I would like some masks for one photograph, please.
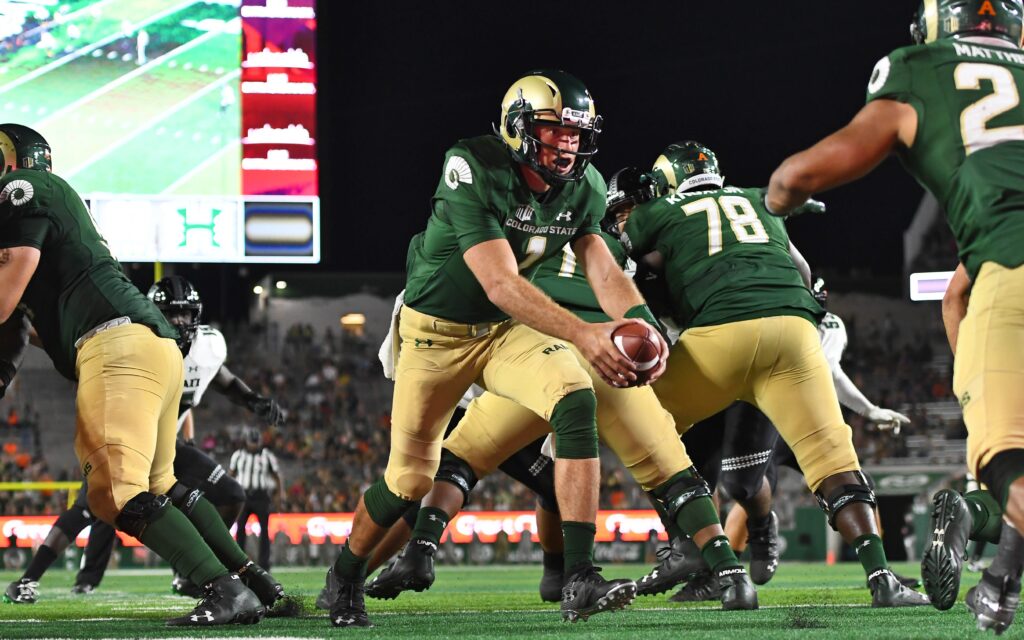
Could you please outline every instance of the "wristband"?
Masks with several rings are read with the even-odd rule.
[[[660,333],[667,344],[668,340],[665,330],[646,304],[640,304],[631,308],[625,313],[624,318],[631,319],[641,319],[648,323]]]

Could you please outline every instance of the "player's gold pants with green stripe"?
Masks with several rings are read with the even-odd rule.
[[[651,490],[692,464],[675,428],[675,423],[658,401],[650,386],[621,389],[608,386],[575,348],[570,348],[591,377],[597,399],[597,427],[599,437],[618,457],[645,490]],[[551,426],[541,417],[510,401],[487,392],[470,404],[463,419],[444,442],[444,447],[470,465],[478,477],[484,477],[521,448],[552,431]]]
[[[178,408],[183,386],[182,354],[173,340],[158,337],[146,325],[127,324],[104,331],[87,340],[78,350],[76,364],[79,383],[76,401],[77,415],[75,451],[88,482],[88,500],[90,511],[111,525],[126,503],[141,492],[166,493],[175,484],[173,469]]]
[[[997,453],[1015,449],[1024,449],[1024,266],[1011,269],[987,261],[982,266],[971,290],[967,313],[960,326],[954,368],[954,391],[963,408],[963,417],[968,430],[967,459],[969,469],[976,477]]]
[[[416,501],[429,491],[439,464],[444,429],[463,394],[474,381],[495,394],[505,397],[547,419],[558,402],[569,393],[592,387],[590,378],[563,343],[523,325],[510,321],[478,325],[456,323],[418,312],[406,306],[401,309],[399,327],[400,345],[393,402],[390,458],[384,477],[389,490],[403,499]]]
[[[687,329],[671,351],[667,371],[653,386],[663,405],[674,417],[680,432],[685,432],[692,424],[719,412],[737,399],[754,404],[773,422],[782,437],[793,451],[811,489],[815,490],[826,477],[840,472],[858,470],[860,466],[852,442],[852,431],[843,419],[830,370],[821,349],[817,330],[808,320],[793,316],[779,316]]]

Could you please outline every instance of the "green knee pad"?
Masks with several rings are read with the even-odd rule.
[[[372,520],[380,527],[390,528],[414,502],[405,500],[391,492],[382,477],[376,481],[366,492],[363,497],[365,507]]]
[[[550,421],[555,435],[556,457],[566,459],[589,459],[598,457],[598,439],[596,427],[596,414],[597,404],[595,392],[590,389],[581,389],[565,396],[554,407]]]

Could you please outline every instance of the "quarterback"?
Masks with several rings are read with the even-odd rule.
[[[1019,100],[1024,74],[1020,51],[1024,5],[1020,0],[923,0],[910,30],[916,44],[895,50],[877,62],[867,87],[867,103],[845,127],[783,162],[773,174],[764,204],[773,214],[784,215],[801,205],[810,195],[855,180],[895,152],[909,172],[939,200],[953,233],[965,274],[973,284],[970,301],[957,338],[953,384],[968,429],[968,470],[991,490],[1012,527],[1003,527],[997,559],[967,596],[967,605],[981,627],[1003,631],[1011,624],[1018,604],[1024,555],[1024,420],[1024,322],[1024,251],[1024,107]],[[942,600],[957,581],[945,578],[959,570],[950,559],[935,580],[926,579],[926,587]],[[943,530],[964,514],[950,505],[936,527]],[[948,547],[944,555],[953,558],[963,550]],[[945,538],[933,542],[946,547]]]
[[[357,507],[353,528],[332,569],[340,586],[330,617],[333,626],[370,626],[363,599],[366,564],[379,540],[413,503],[429,492],[441,460],[442,433],[460,398],[473,383],[523,406],[552,423],[557,442],[555,481],[563,532],[566,581],[563,616],[583,616],[628,605],[636,594],[632,580],[606,581],[592,564],[599,472],[593,381],[564,343],[573,343],[608,383],[623,387],[635,381],[635,366],[612,344],[610,333],[626,323],[656,322],[628,277],[620,270],[598,233],[607,187],[591,163],[602,121],[586,88],[578,79],[562,71],[534,71],[517,80],[503,98],[497,134],[460,140],[447,152],[426,230],[412,238],[408,254],[405,304],[400,311],[390,456],[384,476],[365,492]],[[559,254],[570,243],[612,323],[588,324],[557,305],[528,281],[543,259]],[[662,355],[667,359],[667,345],[659,338]]]

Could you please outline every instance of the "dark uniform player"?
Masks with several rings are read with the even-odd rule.
[[[615,453],[663,514],[669,526],[683,530],[694,539],[700,554],[690,560],[690,572],[696,572],[705,562],[722,577],[721,600],[725,609],[757,609],[756,593],[725,538],[707,485],[695,470],[675,431],[675,424],[648,387],[618,389],[606,384],[591,370],[597,397],[597,421],[599,438]],[[411,540],[402,557],[369,584],[368,593],[392,598],[405,589],[420,590],[431,586],[434,576],[432,556],[446,525],[459,510],[478,479],[490,474],[510,453],[539,436],[551,432],[551,426],[536,414],[496,394],[486,393],[470,405],[462,422],[444,442],[441,468],[433,487],[424,499]],[[587,322],[608,322],[573,252],[567,247],[562,255],[549,258],[537,272],[533,282],[553,299]],[[601,234],[620,264],[626,263],[626,255],[615,237]],[[609,192],[613,207],[617,204],[622,171],[611,180]]]
[[[666,373],[655,385],[655,391],[681,430],[741,399],[756,406],[765,413],[792,448],[831,525],[857,550],[871,586],[873,607],[927,605],[926,597],[903,587],[889,570],[873,516],[874,494],[866,484],[853,446],[850,428],[844,423],[829,369],[821,350],[816,325],[824,310],[813,300],[790,255],[788,235],[782,221],[765,211],[760,190],[725,187],[713,152],[697,142],[681,143],[692,151],[690,162],[682,164],[683,176],[676,176],[677,191],[639,206],[623,216],[622,241],[634,258],[643,259],[653,252],[663,264],[675,322],[684,331],[674,346]],[[804,207],[824,209],[819,202]]]
[[[654,320],[631,281],[622,273],[597,233],[605,202],[605,184],[590,163],[601,122],[588,91],[577,79],[561,71],[537,71],[518,80],[504,96],[497,134],[461,140],[447,154],[426,230],[410,242],[405,303],[400,313],[400,345],[393,405],[390,458],[384,476],[367,491],[358,505],[352,532],[335,563],[333,573],[342,584],[330,617],[334,626],[368,626],[363,589],[366,563],[378,541],[409,507],[429,491],[440,462],[442,433],[460,397],[473,382],[518,403],[552,422],[558,442],[555,475],[564,537],[568,587],[562,602],[563,616],[573,619],[627,605],[636,593],[632,580],[605,581],[592,564],[599,471],[594,395],[591,379],[562,341],[573,342],[606,379],[622,386],[635,379],[634,367],[611,342],[610,333],[634,316]],[[597,297],[615,323],[587,324],[554,303],[529,282],[541,260],[560,253],[570,243],[597,287]]]
[[[867,88],[867,103],[847,126],[786,161],[773,174],[765,203],[772,212],[786,214],[812,194],[862,177],[893,152],[899,155],[908,171],[938,199],[952,229],[966,276],[973,282],[970,304],[959,330],[953,385],[961,404],[968,431],[968,468],[990,489],[1014,527],[1004,527],[997,557],[978,585],[967,594],[967,604],[981,627],[1004,631],[1012,622],[1019,600],[1021,574],[1024,569],[1024,411],[1024,323],[1024,251],[1024,107],[1019,100],[1024,81],[1024,54],[1020,51],[1024,5],[1020,0],[923,0],[911,30],[917,44],[896,50],[877,62]],[[935,533],[936,564],[924,567],[925,585],[938,604],[955,598],[960,564],[949,559],[962,556],[964,550],[950,546],[951,539]],[[937,506],[933,532],[943,532],[963,518],[964,510],[952,500]]]
[[[167,621],[172,625],[207,625],[258,621],[265,611],[261,602],[232,571],[241,570],[248,560],[234,542],[213,506],[199,492],[176,481],[172,468],[177,410],[183,382],[182,355],[175,341],[179,334],[123,274],[94,225],[81,199],[65,181],[50,172],[50,147],[38,133],[21,125],[0,124],[0,151],[4,157],[0,185],[0,321],[7,322],[18,304],[30,319],[43,346],[59,372],[77,382],[75,451],[89,485],[88,502],[92,514],[136,537],[204,589],[206,597],[191,614]]]

